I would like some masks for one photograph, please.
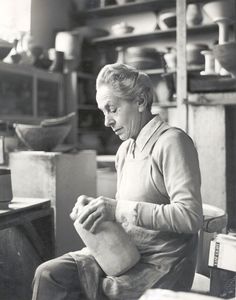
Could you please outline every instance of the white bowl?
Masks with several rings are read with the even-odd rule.
[[[161,13],[159,16],[159,21],[158,23],[161,30],[165,30],[169,28],[175,28],[176,26],[176,12],[172,11],[168,11]]]
[[[120,24],[116,24],[111,27],[111,33],[114,35],[121,35],[133,32],[134,28],[133,26],[130,26],[124,23],[118,23]]]
[[[207,3],[203,5],[203,11],[215,22],[222,19],[229,19],[233,21],[235,18],[235,1],[233,0],[225,0],[221,1],[215,1]]]

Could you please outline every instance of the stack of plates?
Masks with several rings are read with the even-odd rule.
[[[147,47],[129,47],[131,48],[127,48],[125,56],[126,60],[126,63],[138,69],[147,69],[162,68],[163,66],[162,53],[158,52],[155,48]]]

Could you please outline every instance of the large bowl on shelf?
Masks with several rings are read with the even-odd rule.
[[[234,78],[236,78],[236,42],[227,42],[229,43],[215,45],[213,48],[213,54],[215,58],[220,64],[224,69],[231,73]]]
[[[129,65],[141,70],[144,69],[162,68],[163,66],[163,53],[160,52],[156,49],[152,47],[146,47],[134,46],[126,49],[125,56],[125,62]]]
[[[12,48],[12,44],[4,40],[0,39],[0,60],[3,60],[10,52]]]
[[[14,125],[16,133],[21,142],[30,150],[39,151],[51,151],[57,146],[61,144],[69,133],[72,127],[70,123],[60,125],[48,126],[37,125],[27,124],[16,123]]]
[[[235,1],[233,0],[223,0],[221,1],[212,1],[207,3],[203,5],[203,11],[207,14],[209,18],[215,22],[216,22],[223,19],[227,19],[234,20],[235,16]]]

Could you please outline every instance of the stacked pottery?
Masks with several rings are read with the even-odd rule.
[[[224,0],[222,1],[215,1],[207,3],[203,6],[203,9],[206,13],[214,22],[218,24],[219,30],[219,44],[222,44],[228,42],[229,38],[229,25],[233,23],[234,22],[235,14],[235,1],[233,0]]]
[[[60,52],[64,52],[65,63],[67,67],[67,71],[71,71],[76,70],[82,68],[81,63],[82,65],[82,49],[84,42],[96,37],[100,37],[109,34],[108,31],[102,29],[89,26],[83,26],[76,28],[71,31],[66,31],[58,32],[56,36],[55,43],[55,50]]]
[[[163,66],[163,62],[162,53],[158,51],[154,48],[152,47],[148,47],[134,46],[126,49],[122,47],[117,49],[118,51],[118,57],[117,61],[120,62],[126,63],[136,68],[141,70],[145,69],[162,68]]]
[[[236,74],[236,70],[234,62],[236,61],[236,46],[235,42],[231,42],[229,39],[230,26],[235,22],[235,6],[236,4],[234,0],[225,0],[223,1],[215,1],[207,3],[203,6],[203,9],[206,13],[214,22],[218,24],[219,32],[218,45],[213,47],[213,54],[216,60],[215,69],[216,73],[223,75],[227,74],[227,71],[231,73],[232,75]]]
[[[215,61],[213,53],[213,51],[209,49],[210,50],[205,50],[201,51],[201,53],[204,57],[205,61],[205,67],[204,71],[201,71],[200,74],[203,75],[215,75]]]

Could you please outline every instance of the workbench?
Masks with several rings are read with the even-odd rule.
[[[27,198],[13,198],[7,210],[0,210],[0,300],[31,299],[31,284],[35,270],[40,263],[54,257],[55,252],[54,223],[54,214],[50,199]]]

